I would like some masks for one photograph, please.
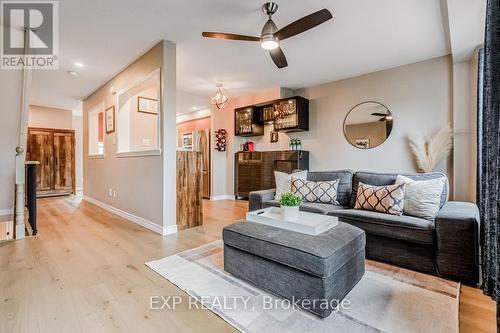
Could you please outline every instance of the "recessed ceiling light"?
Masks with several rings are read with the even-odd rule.
[[[73,76],[79,76],[80,74],[78,72],[70,70],[68,70],[67,73]]]
[[[81,68],[85,67],[85,64],[81,62],[76,62],[73,64],[77,67]]]

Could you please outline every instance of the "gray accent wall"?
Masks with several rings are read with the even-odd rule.
[[[310,132],[293,133],[289,136],[302,138],[303,148],[310,151],[310,166],[313,171],[345,169],[385,172],[408,173],[416,171],[414,160],[409,150],[407,136],[411,130],[427,136],[448,125],[451,121],[451,100],[452,96],[451,67],[451,57],[446,56],[343,80],[301,89],[295,93],[310,99]],[[357,149],[349,144],[343,135],[343,121],[350,109],[357,104],[364,101],[377,101],[387,106],[394,116],[394,125],[390,137],[381,146],[368,150]],[[448,173],[449,167],[448,161],[442,161],[436,171]]]
[[[84,195],[126,213],[145,221],[147,225],[159,232],[168,233],[175,232],[176,216],[175,200],[176,194],[175,157],[175,89],[176,71],[175,44],[166,41],[162,41],[85,99],[83,103],[83,142],[84,176]],[[115,105],[116,113],[117,98],[110,91],[111,86],[120,91],[131,86],[158,68],[162,68],[161,129],[162,154],[147,156],[117,157],[117,133],[120,129],[117,123],[115,133],[105,134],[104,138],[105,146],[104,157],[88,157],[88,112],[104,100],[105,108]],[[116,192],[116,196],[109,196],[107,191],[111,188]]]

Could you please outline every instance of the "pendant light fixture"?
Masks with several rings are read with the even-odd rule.
[[[222,90],[223,84],[221,83],[217,83],[216,86],[217,86],[217,90],[215,96],[213,96],[211,100],[214,105],[219,109],[223,109],[225,105],[228,100],[228,96],[224,94]]]

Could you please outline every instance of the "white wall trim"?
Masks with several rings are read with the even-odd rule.
[[[201,109],[187,113],[180,114],[176,115],[176,123],[179,124],[190,121],[202,119],[211,117],[211,111],[209,107],[208,107]]]
[[[230,194],[224,194],[226,195],[221,195],[211,196],[210,199],[212,201],[229,200],[235,200],[235,196]]]
[[[152,231],[161,235],[173,234],[177,232],[177,226],[168,226],[164,228],[163,227],[145,219],[111,206],[91,197],[84,195],[82,199],[86,201],[111,213],[121,217],[129,221],[142,226]]]
[[[0,216],[8,215],[12,215],[14,213],[14,209],[12,208],[9,208],[5,209],[0,209]]]
[[[163,227],[163,231],[162,235],[168,235],[177,233],[178,231],[177,225],[168,225]]]
[[[114,155],[119,158],[134,157],[154,156],[158,156],[161,155],[161,149],[153,149],[151,150],[138,151],[128,152],[118,152]]]

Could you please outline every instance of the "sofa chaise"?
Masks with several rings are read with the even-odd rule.
[[[363,229],[366,234],[366,258],[393,264],[402,267],[447,278],[471,285],[477,284],[479,277],[479,211],[475,204],[466,202],[448,201],[448,183],[445,184],[441,197],[440,210],[433,221],[416,217],[404,215],[399,216],[371,211],[353,209],[359,182],[378,186],[394,184],[398,174],[390,174],[367,172],[354,172],[348,169],[328,172],[309,172],[307,178],[313,181],[324,181],[339,179],[337,194],[338,205],[319,203],[303,203],[299,209],[309,212],[337,216],[339,220]],[[252,211],[274,206],[279,207],[279,202],[275,200],[275,189],[251,192],[249,196],[249,210]],[[403,175],[414,180],[422,180],[445,177],[441,172]]]

